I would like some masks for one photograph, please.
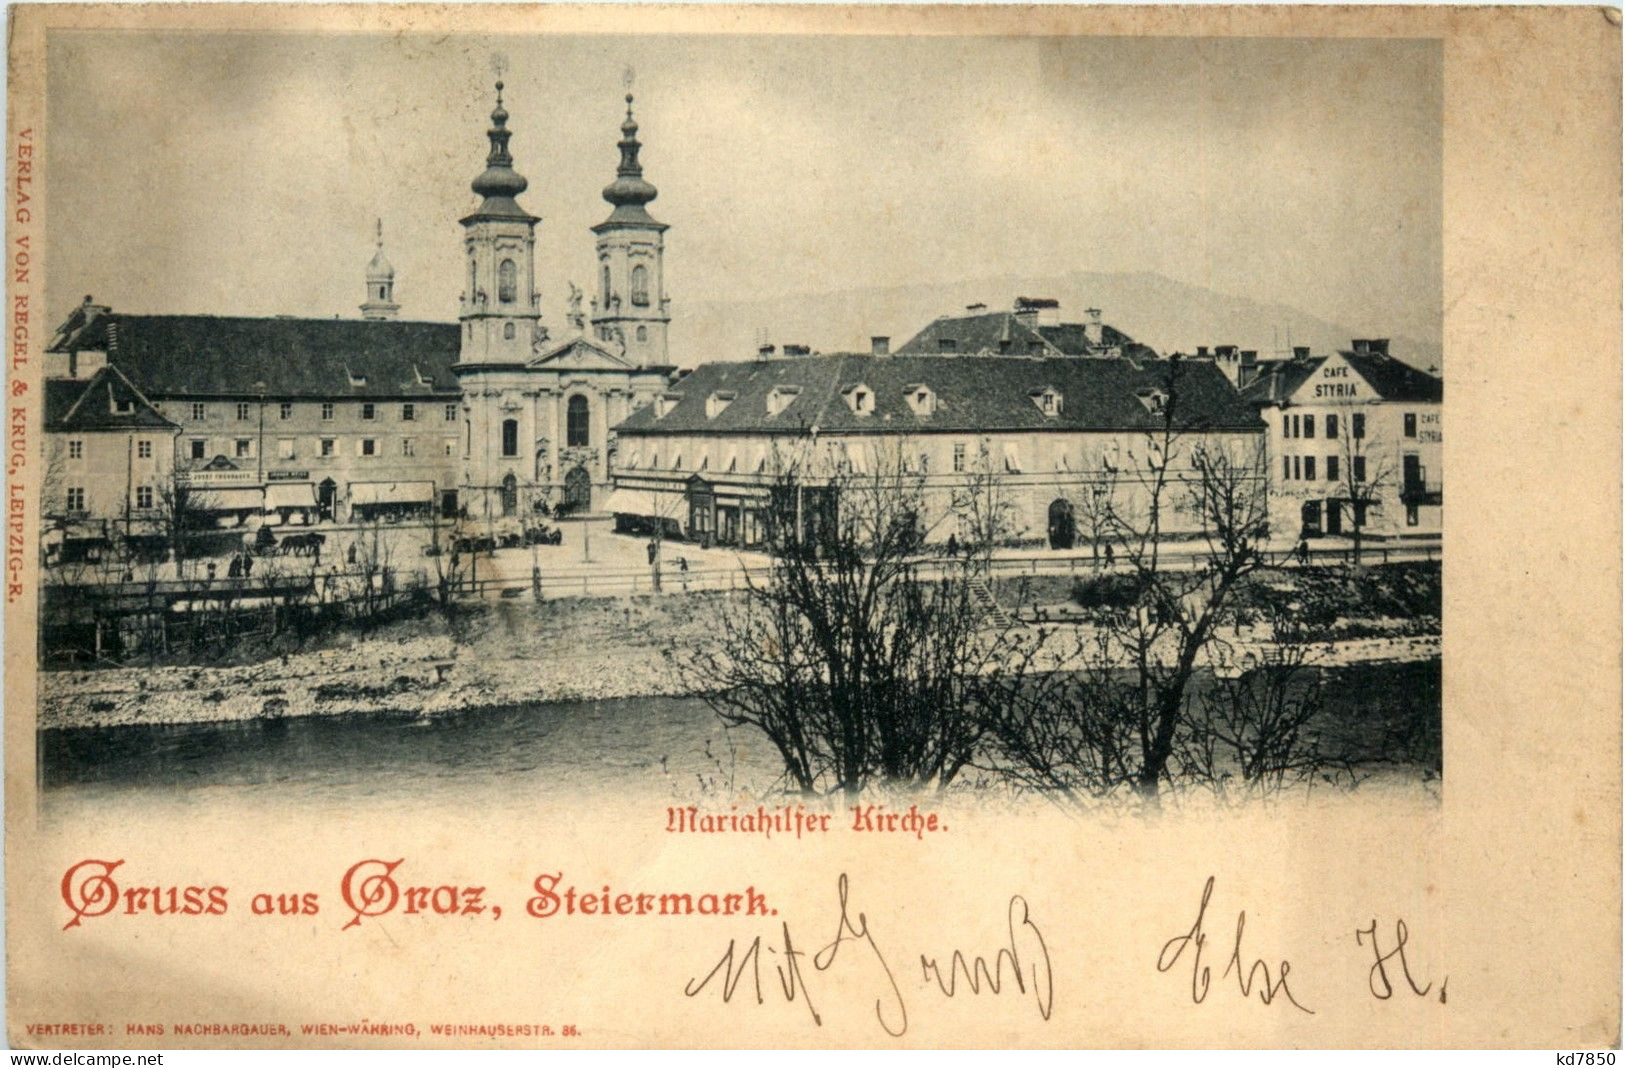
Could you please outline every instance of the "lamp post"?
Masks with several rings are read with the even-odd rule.
[[[258,392],[258,438],[256,450],[257,468],[257,476],[263,493],[265,478],[264,453],[264,426],[267,383],[263,380],[254,382],[253,387]]]

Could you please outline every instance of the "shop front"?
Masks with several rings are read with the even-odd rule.
[[[393,482],[357,482],[349,484],[350,521],[355,522],[399,522],[412,519],[428,519],[437,501],[434,483],[427,481],[397,481]]]

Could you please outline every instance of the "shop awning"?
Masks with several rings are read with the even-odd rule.
[[[246,488],[224,488],[192,489],[188,496],[188,507],[198,511],[210,512],[258,511],[262,508],[263,492],[259,487]]]
[[[272,483],[265,488],[264,507],[266,511],[282,509],[311,509],[317,507],[314,487],[308,482]]]
[[[360,505],[407,504],[432,503],[434,498],[434,483],[426,481],[402,481],[398,482],[358,482],[349,484],[349,498],[352,506]]]
[[[603,508],[607,513],[655,518],[676,518],[683,514],[681,496],[652,490],[628,488],[615,488],[608,497]]]

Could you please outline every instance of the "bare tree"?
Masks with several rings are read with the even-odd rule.
[[[990,718],[987,705],[1032,669],[1038,642],[1020,632],[986,628],[983,609],[972,595],[964,568],[949,568],[935,577],[920,575],[922,476],[876,456],[859,470],[846,466],[820,478],[805,469],[784,472],[775,479],[766,540],[774,561],[765,580],[750,580],[742,598],[722,602],[716,646],[696,655],[686,650],[679,663],[725,725],[760,730],[780,756],[788,782],[807,794],[839,793],[850,799],[875,783],[942,788],[953,782],[977,755]]]
[[[1146,804],[1157,805],[1188,718],[1192,679],[1222,641],[1221,626],[1233,621],[1233,598],[1241,581],[1263,564],[1259,549],[1267,529],[1267,499],[1257,450],[1238,456],[1216,446],[1199,421],[1184,414],[1181,363],[1170,361],[1160,389],[1142,396],[1157,423],[1124,458],[1122,484],[1101,502],[1103,531],[1122,548],[1129,575],[1124,602],[1106,607],[1066,660],[1058,688],[1009,703],[993,725],[1001,768],[1018,783],[1074,800],[1132,789]],[[1194,553],[1168,554],[1177,519],[1199,537]]]
[[[977,443],[977,453],[968,463],[952,493],[950,508],[962,539],[966,559],[985,575],[990,569],[992,556],[1000,544],[1012,538],[1019,530],[1019,509],[1006,487],[1006,481],[988,439],[984,438]]]
[[[1348,504],[1354,563],[1360,564],[1365,533],[1372,512],[1380,510],[1382,496],[1394,483],[1396,475],[1389,446],[1371,437],[1366,412],[1351,411],[1342,413],[1337,435],[1339,466],[1337,476],[1342,498]],[[1342,501],[1331,507],[1341,507]]]

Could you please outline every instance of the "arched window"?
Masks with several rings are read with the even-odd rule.
[[[502,422],[501,441],[502,457],[514,457],[518,455],[518,421],[514,419],[507,419]]]
[[[574,447],[585,446],[589,444],[590,433],[588,400],[585,396],[578,394],[570,397],[567,407],[567,446]]]
[[[607,309],[609,305],[611,293],[611,271],[608,264],[604,264],[602,270],[602,295],[605,309]]]
[[[648,289],[648,269],[642,265],[633,266],[631,274],[631,300],[634,305],[641,306],[646,306],[650,304]]]
[[[503,516],[511,516],[516,513],[518,501],[518,492],[517,481],[513,473],[508,473],[501,482],[501,508]]]
[[[498,277],[499,301],[505,303],[511,303],[516,300],[517,280],[517,267],[512,259],[504,259],[499,266]]]
[[[470,269],[470,279],[467,297],[470,303],[477,303],[478,279],[478,265],[476,261],[471,260],[469,265]]]
[[[384,286],[380,286],[378,293],[378,299],[382,301],[386,298],[386,290]]]
[[[648,332],[646,326],[641,325],[636,328],[636,339],[640,342],[646,342],[648,339]]]
[[[515,326],[512,322],[504,323],[503,334],[504,339],[511,340],[515,338]]]

